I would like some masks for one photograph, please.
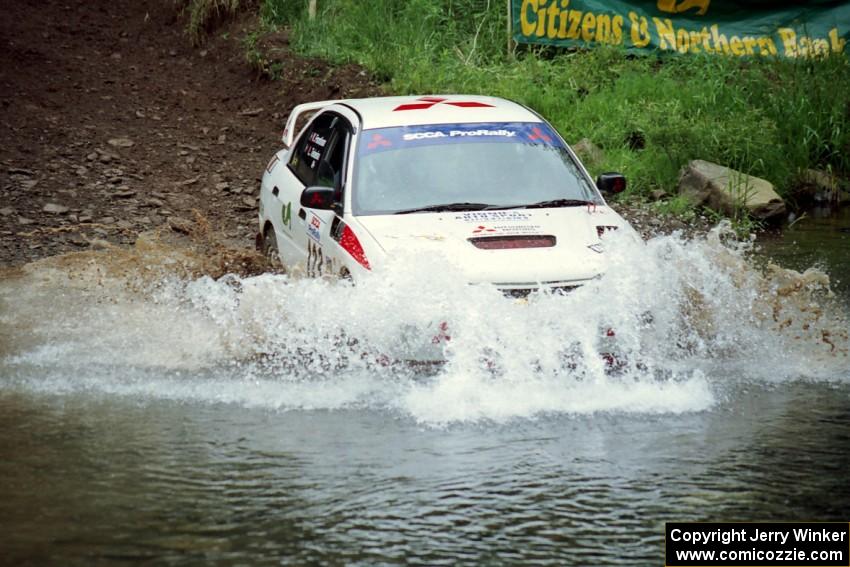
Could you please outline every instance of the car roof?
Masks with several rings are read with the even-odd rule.
[[[496,97],[448,94],[446,95],[410,96],[381,97],[335,101],[356,111],[360,116],[363,130],[397,126],[460,123],[522,122],[541,122],[540,117],[528,109],[514,102]]]

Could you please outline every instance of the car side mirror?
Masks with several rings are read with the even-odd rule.
[[[622,193],[626,188],[627,184],[625,176],[616,172],[607,172],[599,175],[596,180],[596,187],[604,194],[612,195]]]
[[[300,204],[304,207],[321,210],[332,210],[335,202],[335,195],[336,191],[331,187],[317,186],[311,186],[304,189],[300,198]]]

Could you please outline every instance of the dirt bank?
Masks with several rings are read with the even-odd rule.
[[[289,57],[280,82],[263,81],[247,64],[241,42],[252,19],[237,20],[218,30],[201,48],[191,48],[178,7],[170,0],[152,1],[118,0],[110,2],[8,0],[0,28],[0,264],[14,265],[45,256],[88,247],[93,240],[131,244],[139,232],[168,225],[169,219],[192,218],[192,208],[200,211],[225,238],[252,245],[259,173],[276,147],[287,110],[299,102],[339,96],[369,96],[379,89],[354,67],[331,69],[324,62]]]

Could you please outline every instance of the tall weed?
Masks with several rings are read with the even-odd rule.
[[[190,39],[194,45],[201,45],[210,29],[219,21],[237,12],[240,7],[240,0],[176,0],[177,3],[182,3],[189,14],[187,29]]]

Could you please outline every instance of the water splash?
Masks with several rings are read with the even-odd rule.
[[[602,411],[656,413],[701,411],[713,406],[731,381],[849,380],[846,310],[830,295],[827,276],[815,270],[800,274],[774,266],[756,269],[746,247],[729,240],[727,227],[720,226],[704,239],[688,240],[674,234],[639,243],[615,234],[605,238],[610,267],[605,276],[567,295],[535,294],[525,301],[510,300],[488,286],[466,286],[445,257],[395,257],[384,274],[355,286],[321,280],[294,279],[281,275],[226,275],[210,269],[209,253],[142,239],[135,250],[77,254],[36,262],[0,280],[0,322],[8,335],[0,349],[1,387],[60,393],[84,391],[196,402],[229,403],[283,410],[365,408],[394,412],[428,424],[532,417],[552,413],[584,414]],[[613,374],[600,353],[614,350],[620,364]],[[410,366],[404,360],[441,359],[440,365]]]

